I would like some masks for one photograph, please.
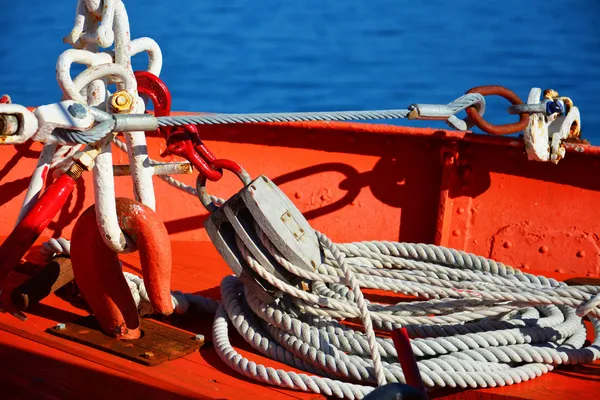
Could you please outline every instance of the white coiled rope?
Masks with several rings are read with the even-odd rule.
[[[244,260],[253,271],[285,295],[268,304],[233,276],[226,276],[221,283],[221,303],[197,295],[172,292],[172,299],[176,314],[184,314],[193,303],[200,311],[216,313],[213,329],[213,342],[219,357],[230,367],[245,376],[267,384],[343,398],[359,399],[383,383],[405,382],[404,374],[397,360],[397,353],[391,339],[376,334],[375,329],[387,331],[403,326],[407,328],[423,381],[427,388],[451,387],[472,388],[503,386],[527,381],[553,370],[556,365],[588,363],[600,358],[599,286],[569,286],[556,280],[524,273],[492,260],[455,250],[431,245],[388,242],[366,242],[334,244],[324,234],[316,233],[325,251],[326,261],[313,272],[303,270],[285,259],[255,223],[255,229],[266,251],[288,272],[311,282],[311,290],[303,291],[272,275],[257,261],[239,238],[236,243]],[[240,355],[229,343],[229,323],[256,350],[268,357],[308,373],[300,374],[257,364]],[[419,299],[392,305],[370,303],[364,298],[360,288],[380,289],[415,297]],[[124,273],[141,314],[150,314],[152,310],[142,279],[133,274]],[[595,340],[586,346],[586,331],[582,321],[583,314],[588,314],[594,328]],[[346,324],[348,320],[363,322],[364,332]],[[56,252],[63,239],[44,246]]]

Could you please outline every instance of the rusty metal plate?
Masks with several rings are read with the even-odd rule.
[[[197,350],[204,344],[204,340],[197,340],[194,334],[177,329],[146,319],[141,319],[141,327],[143,335],[140,339],[132,340],[121,340],[110,337],[103,333],[95,317],[87,316],[65,324],[63,330],[56,327],[48,328],[46,332],[62,338],[70,340],[134,361],[147,366],[152,366],[182,357]]]

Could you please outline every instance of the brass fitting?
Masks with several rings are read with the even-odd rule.
[[[123,91],[118,91],[113,94],[111,100],[111,106],[114,112],[119,114],[128,113],[131,111],[134,105],[134,100],[131,94],[126,91],[122,90]]]
[[[75,180],[79,179],[83,173],[85,171],[84,170],[80,165],[75,162],[74,162],[65,173],[70,176]]]
[[[97,149],[93,148],[94,149],[89,149],[85,151],[81,151],[76,153],[73,157],[74,163],[81,167],[83,170],[90,171],[92,170],[95,164],[95,159],[97,155],[101,152]]]

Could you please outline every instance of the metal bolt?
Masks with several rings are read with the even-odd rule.
[[[461,231],[460,229],[457,229],[452,232],[453,236],[460,236],[462,232]]]
[[[583,250],[579,250],[576,255],[579,258],[584,258],[586,256],[586,252]]]
[[[154,353],[147,351],[149,352],[144,352],[141,356],[141,357],[149,359],[150,358],[154,357]]]
[[[116,113],[125,113],[130,112],[132,108],[134,103],[132,95],[126,91],[118,91],[114,93],[111,99],[111,105],[113,109]]]
[[[543,254],[547,253],[549,250],[549,248],[548,247],[544,245],[539,248],[539,252]]]
[[[82,119],[86,117],[87,115],[87,111],[86,107],[82,104],[78,103],[74,103],[68,107],[68,111],[71,115],[73,117],[77,119]]]
[[[503,247],[508,249],[509,248],[512,246],[512,243],[509,241],[505,242],[504,241]]]
[[[194,338],[195,341],[204,341],[205,339],[204,335],[200,334],[196,334]]]
[[[53,328],[56,330],[62,330],[66,329],[66,324],[64,323],[59,323]]]
[[[465,210],[465,209],[461,207],[457,209],[457,214],[464,214]]]

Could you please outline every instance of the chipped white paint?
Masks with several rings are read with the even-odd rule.
[[[112,63],[90,67],[82,72],[73,80],[74,93],[73,99],[77,100],[81,102],[85,102],[85,99],[81,96],[80,91],[84,89],[90,83],[95,80],[107,78],[116,78],[119,82],[117,86],[119,90],[126,90],[135,100],[137,97],[137,84],[132,70],[121,65]]]
[[[576,129],[581,129],[581,121],[579,109],[577,107],[573,106],[566,115],[557,117],[556,120],[551,123],[549,127],[549,134],[551,138],[551,156],[550,160],[554,163],[558,163],[566,154],[566,150],[562,142],[569,137],[571,132],[571,128],[575,123],[579,127]]]
[[[135,132],[124,133],[127,146],[127,151],[131,168],[131,174],[134,186],[134,193],[136,200],[141,202],[155,211],[155,197],[152,178],[153,170],[148,155],[145,133],[141,131]],[[140,114],[144,114],[144,108],[143,101],[138,101],[137,106],[136,113]]]
[[[548,161],[550,157],[550,153],[548,127],[549,124],[544,114],[540,113],[530,114],[529,122],[524,132],[524,139],[526,152],[529,160],[536,161]]]
[[[64,40],[77,48],[65,51],[57,64],[57,78],[65,97],[95,105],[104,103],[112,95],[107,89],[107,85],[116,84],[118,90],[126,90],[136,102],[132,109],[139,113],[143,113],[146,107],[137,92],[137,84],[131,66],[131,56],[143,52],[148,53],[148,70],[158,76],[162,68],[162,54],[157,43],[148,37],[131,41],[129,23],[125,6],[121,0],[78,0],[74,28]],[[114,250],[120,252],[132,249],[132,244],[127,245],[126,239],[118,225],[115,202],[113,166],[110,145],[105,145],[97,158],[93,173],[97,220],[105,243]],[[133,132],[125,134],[136,199],[153,209],[155,208],[155,197],[152,179],[153,171],[148,158],[146,141],[144,132]],[[86,69],[72,80],[69,69],[74,62],[86,65]],[[99,51],[98,46],[105,49],[114,45],[114,50]]]
[[[97,44],[104,48],[110,47],[114,41],[113,22],[115,11],[115,2],[122,2],[119,0],[79,0],[77,5],[75,22],[73,30],[65,37],[64,41],[72,45],[76,48],[83,48],[85,44]],[[101,21],[99,26],[91,31],[85,32],[86,23],[97,20]],[[99,7],[103,4],[102,11]]]
[[[548,116],[542,113],[531,114],[528,125],[524,131],[524,139],[528,160],[558,163],[566,154],[566,150],[563,143],[571,134],[571,127],[575,124],[581,129],[581,120],[579,111],[577,107],[571,107],[566,115],[560,115],[555,114]],[[530,92],[528,99],[528,104],[536,104],[540,102],[541,89],[537,88],[533,88]]]
[[[18,121],[20,121],[16,133],[9,135],[0,135],[0,144],[20,144],[24,143],[34,135],[38,129],[38,121],[34,114],[25,107],[21,105],[9,103],[2,103],[0,106],[0,116],[16,116]]]
[[[95,212],[100,232],[105,243],[112,249],[117,252],[121,252],[133,250],[135,246],[134,242],[128,240],[119,227],[116,208],[111,145],[108,141],[102,148],[100,154],[96,157],[93,172],[95,203]]]
[[[34,114],[37,119],[39,126],[37,131],[33,137],[34,141],[50,143],[52,136],[51,134],[55,128],[63,128],[82,131],[89,129],[94,125],[94,118],[91,113],[87,112],[79,118],[72,116],[69,111],[69,108],[78,102],[71,100],[67,100],[62,102],[41,106],[34,110]]]
[[[71,67],[73,63],[83,64],[89,67],[97,66],[103,64],[107,64],[112,62],[112,55],[105,53],[94,53],[86,50],[74,49],[68,49],[59,56],[56,66],[56,77],[60,88],[66,98],[75,100],[81,102],[86,102],[81,94],[81,89],[77,90],[71,76]],[[104,81],[100,80],[96,83],[99,87],[95,87],[88,92],[87,104],[94,105],[99,105],[106,99],[106,85]]]
[[[143,37],[131,41],[131,55],[132,57],[143,52],[148,53],[148,64],[147,71],[157,76],[159,76],[162,69],[162,54],[161,50],[159,46],[153,39],[147,37]]]
[[[81,146],[63,146],[59,149],[49,140],[51,132],[57,128],[76,130],[86,130],[93,126],[95,118],[87,111],[75,113],[75,118],[69,111],[69,107],[77,102],[106,109],[106,101],[111,95],[108,86],[115,83],[117,90],[126,90],[134,100],[132,109],[137,113],[144,113],[145,105],[137,92],[137,84],[131,65],[131,56],[144,52],[148,53],[148,71],[158,76],[162,68],[162,54],[156,41],[146,37],[131,41],[127,12],[122,0],[78,0],[74,27],[64,40],[75,48],[67,50],[59,56],[56,66],[56,78],[63,94],[63,102],[40,107],[33,113],[21,106],[12,104],[0,104],[0,114],[18,115],[18,120],[22,122],[15,133],[1,138],[5,144],[20,144],[31,138],[37,141],[46,142],[31,180],[20,215],[20,219],[36,201],[44,185],[44,178],[49,169],[54,168],[55,175],[63,172],[72,162]],[[113,168],[110,144],[105,144],[95,162],[93,174],[97,218],[103,239],[114,250],[120,252],[134,250],[135,244],[129,242],[119,227],[116,212]],[[152,179],[154,169],[150,164],[144,132],[132,132],[125,134],[130,163],[130,168],[136,199],[155,209],[155,197]],[[75,63],[85,65],[85,70],[72,79],[72,67]],[[106,49],[114,45],[114,50]]]

